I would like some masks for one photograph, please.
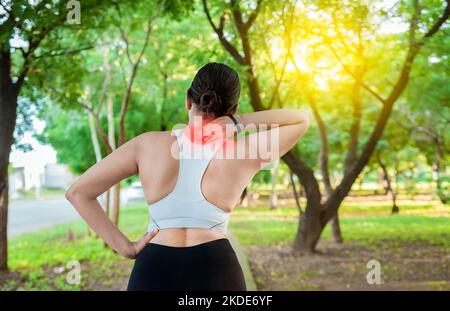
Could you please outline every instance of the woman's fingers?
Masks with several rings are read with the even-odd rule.
[[[223,125],[219,123],[212,121],[204,126],[203,129],[203,135],[208,136],[213,136],[222,133],[223,129]]]
[[[147,233],[141,238],[136,242],[134,243],[135,249],[135,256],[137,256],[150,241],[156,236],[159,231],[160,230],[155,229],[151,232]]]
[[[237,132],[237,128],[235,125],[228,116],[224,116],[213,120],[204,127],[203,135],[207,137],[210,136],[219,140],[220,139],[222,140],[233,136]]]
[[[147,243],[156,236],[159,231],[158,229],[155,229],[151,232],[146,234],[143,238],[146,242]]]

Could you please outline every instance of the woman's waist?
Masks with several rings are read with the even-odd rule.
[[[165,229],[160,229],[158,233],[150,242],[150,243],[174,247],[188,247],[197,245],[219,239],[227,238],[226,234],[218,231],[205,228],[167,228]]]

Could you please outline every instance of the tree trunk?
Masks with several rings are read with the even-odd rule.
[[[248,193],[247,186],[243,191],[240,197],[240,205],[243,205],[241,206],[247,207],[249,203],[248,200]]]
[[[449,200],[448,193],[447,194],[442,186],[442,181],[440,175],[441,171],[445,171],[441,162],[441,160],[443,156],[443,149],[439,139],[435,139],[435,154],[433,167],[435,183],[436,183],[436,191],[438,196],[440,200],[443,204],[447,204]]]
[[[314,97],[310,91],[306,87],[304,91],[309,104],[312,109],[314,117],[318,125],[320,137],[321,145],[319,156],[318,160],[323,182],[325,189],[325,199],[328,199],[331,194],[333,190],[332,186],[328,167],[329,153],[327,131],[325,122],[323,120],[317,107],[316,101]],[[332,237],[335,242],[339,244],[343,242],[342,234],[339,221],[338,213],[336,210],[336,214],[332,218],[331,226],[332,228]]]
[[[109,189],[105,192],[104,196],[105,200],[104,205],[105,212],[108,218],[110,218],[110,199],[111,189]],[[107,248],[109,247],[106,242],[103,242],[105,248]]]
[[[387,195],[388,191],[385,183],[385,179],[383,171],[381,171],[377,170],[377,186],[374,192],[374,194],[379,194],[379,189],[383,189],[383,192],[380,194]]]
[[[343,239],[342,232],[340,226],[338,211],[336,211],[336,213],[332,216],[331,221],[331,235],[334,242],[338,244],[342,244],[343,243]],[[333,188],[332,190],[331,183],[329,177],[324,179],[324,183],[326,199],[328,199],[332,194]]]
[[[109,218],[110,216],[110,203],[111,189],[109,189],[106,191],[105,198],[105,212]]]
[[[292,151],[290,151],[282,157],[283,161],[287,164],[294,174],[299,178],[304,190],[305,195],[307,199],[305,211],[299,214],[299,223],[293,245],[293,250],[298,253],[307,253],[307,254],[315,252],[315,248],[320,238],[321,233],[324,227],[321,220],[321,195],[318,183],[311,168],[310,168]]]
[[[271,210],[275,210],[277,208],[278,204],[278,197],[277,190],[276,186],[277,186],[278,173],[279,165],[276,165],[278,166],[272,168],[271,173],[271,189],[270,204]]]
[[[400,174],[397,167],[395,170],[395,172],[393,178],[393,182],[394,186],[393,187],[395,192],[398,193],[399,191],[399,178]]]
[[[8,270],[7,258],[8,254],[7,239],[8,209],[9,200],[8,185],[8,172],[9,158],[13,141],[13,135],[16,123],[17,113],[17,104],[18,90],[12,82],[10,76],[11,56],[9,50],[4,51],[0,51],[0,124],[1,128],[0,133],[0,271],[4,271]]]
[[[5,164],[1,163],[0,166],[0,171],[3,173],[0,177],[0,271],[8,271],[7,257],[8,255],[7,238],[8,202],[8,185],[7,164],[4,170]]]
[[[358,182],[358,186],[359,190],[363,190],[364,180],[364,176],[365,175],[361,174]]]
[[[126,143],[126,130],[125,123],[127,114],[131,100],[133,85],[134,85],[138,70],[142,60],[143,55],[147,47],[152,27],[152,19],[149,19],[147,23],[147,28],[143,46],[142,47],[135,62],[133,62],[129,57],[130,65],[132,66],[130,75],[122,101],[119,115],[118,134],[118,140],[117,147],[119,147]],[[114,224],[118,226],[119,219],[120,203],[120,182],[114,186],[113,219]],[[113,113],[112,98],[108,98],[108,117],[112,119]],[[109,141],[115,141],[115,137],[110,130],[110,134]],[[113,120],[108,120],[109,128],[113,129]],[[124,41],[128,50],[129,47],[129,42],[125,36]],[[115,150],[115,146],[111,147]]]
[[[303,212],[301,208],[300,199],[299,195],[296,188],[294,179],[294,175],[292,171],[292,170],[289,169],[289,171],[290,181],[294,197],[296,205],[297,208],[300,214]]]
[[[88,122],[91,136],[91,140],[93,147],[96,160],[97,163],[101,161],[102,157],[98,138],[96,130],[95,121],[94,115],[93,114],[91,110],[87,110],[88,116]],[[86,224],[89,236],[93,235],[92,229]],[[87,100],[86,105],[90,108],[92,108],[91,102]],[[104,198],[104,195],[102,195],[101,198]]]
[[[340,224],[338,210],[337,210],[335,214],[332,216],[331,221],[331,233],[333,241],[338,244],[342,244],[343,242],[343,238],[341,229]],[[327,198],[331,196],[332,192],[331,188],[328,188],[328,186],[325,186],[325,190]]]
[[[343,242],[343,238],[340,226],[338,211],[337,211],[335,215],[332,217],[331,222],[331,230],[333,241],[338,244],[342,244]]]
[[[118,225],[119,221],[120,201],[120,182],[113,186],[113,223],[116,225]]]
[[[113,103],[111,95],[110,96],[110,92],[107,97],[107,110],[108,132],[108,142],[113,152],[116,148],[115,132],[114,117]],[[113,195],[111,200],[111,189],[108,190],[107,200],[106,207],[106,212],[109,217],[110,213],[110,207],[112,201],[113,207],[113,221],[116,225],[118,224],[119,208],[120,202],[117,202],[116,189],[117,188],[113,187],[112,191]],[[119,201],[120,199],[120,193],[119,195]]]
[[[309,254],[316,253],[316,246],[320,238],[324,226],[321,224],[319,215],[317,214],[318,209],[314,207],[311,207],[311,203],[307,202],[307,206],[304,212],[300,214],[299,219],[297,231],[294,242],[293,246],[294,252],[301,254]]]
[[[391,210],[391,214],[398,214],[399,212],[399,208],[396,203],[396,194],[392,186],[390,177],[388,173],[386,165],[385,165],[380,156],[377,152],[377,157],[379,164],[382,169],[383,173],[383,177],[385,181],[387,192],[391,194],[393,205]]]

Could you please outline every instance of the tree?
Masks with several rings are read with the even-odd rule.
[[[376,91],[364,81],[361,72],[354,71],[339,54],[338,50],[332,44],[328,45],[345,70],[355,81],[357,88],[369,93],[381,103],[381,109],[374,122],[374,127],[364,145],[360,154],[355,158],[355,150],[358,143],[357,134],[357,126],[352,127],[352,134],[354,138],[350,140],[348,163],[352,163],[345,172],[341,182],[333,189],[329,189],[323,201],[318,182],[311,167],[300,157],[298,151],[292,150],[282,157],[294,173],[298,176],[304,188],[307,200],[305,211],[300,214],[298,229],[294,243],[294,250],[305,253],[314,252],[322,231],[330,219],[336,214],[341,203],[347,195],[356,179],[370,159],[375,149],[377,143],[381,137],[394,105],[406,88],[414,60],[421,49],[438,31],[448,18],[450,14],[450,1],[447,1],[445,7],[441,9],[441,15],[435,10],[423,12],[418,1],[414,1],[412,14],[409,23],[408,41],[406,55],[402,63],[399,75],[389,93],[384,96]],[[218,24],[214,21],[209,9],[207,0],[203,0],[203,7],[207,18],[223,47],[238,64],[245,68],[247,85],[251,104],[255,111],[271,108],[263,103],[256,66],[254,49],[250,40],[252,28],[263,6],[263,1],[257,1],[252,8],[242,9],[242,3],[236,0],[232,0],[227,8],[219,7],[222,13]],[[320,129],[322,145],[321,170],[325,180],[328,173],[326,147],[327,143],[325,129],[321,126],[320,115],[314,105],[316,99],[310,98],[308,100]],[[231,14],[234,29],[238,35],[233,36],[224,28]],[[427,24],[426,19],[433,18],[435,22],[424,31]],[[297,71],[300,82],[304,75],[299,68]],[[356,104],[354,116],[358,123],[358,113]],[[240,42],[241,48],[237,47],[236,42]],[[355,9],[360,10],[361,5],[357,5]],[[277,97],[274,95],[268,98]]]
[[[2,127],[0,134],[0,270],[7,270],[7,226],[8,204],[8,189],[7,170],[17,115],[17,105],[18,99],[22,92],[25,83],[30,74],[36,70],[42,60],[59,55],[71,54],[90,47],[81,45],[77,47],[67,45],[64,34],[71,38],[85,35],[72,31],[82,27],[95,25],[89,16],[101,17],[103,12],[102,7],[108,1],[83,1],[83,23],[79,25],[68,25],[66,22],[69,11],[66,6],[67,2],[41,1],[36,4],[32,4],[28,1],[13,1],[1,0],[0,5],[0,20],[2,24],[0,35],[0,123]]]
[[[405,98],[400,104],[394,116],[396,123],[406,130],[410,133],[410,140],[419,151],[424,155],[433,172],[433,178],[435,185],[436,195],[444,205],[449,202],[450,194],[444,183],[447,169],[450,149],[449,146],[450,138],[448,128],[450,121],[450,107],[444,103],[449,103],[450,97],[450,89],[448,85],[448,72],[450,68],[450,62],[445,55],[448,55],[449,40],[448,36],[438,40],[431,46],[423,51],[413,72],[414,77],[411,82],[411,87],[407,90]]]

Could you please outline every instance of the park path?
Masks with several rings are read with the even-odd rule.
[[[55,198],[51,199],[46,199],[38,200],[34,199],[26,200],[14,200],[9,203],[8,224],[8,237],[12,237],[46,228],[54,227],[54,225],[61,224],[80,219],[80,217],[76,211],[66,199],[62,198]]]
[[[257,289],[256,285],[250,266],[248,258],[246,252],[244,248],[240,243],[237,238],[233,235],[231,231],[229,229],[229,232],[228,237],[233,248],[237,255],[238,259],[243,271],[247,288],[248,291],[256,291]]]

